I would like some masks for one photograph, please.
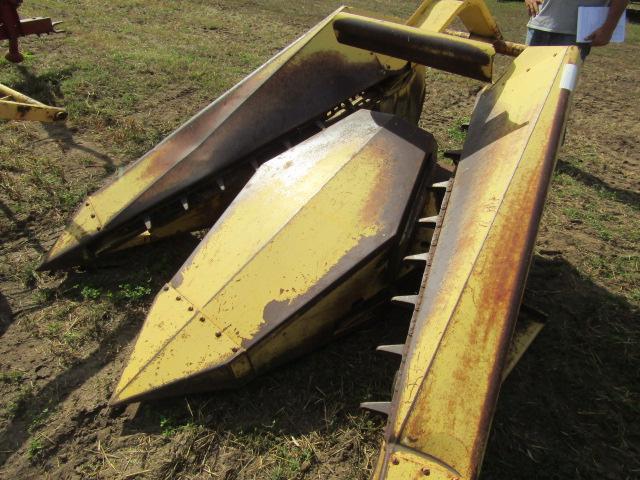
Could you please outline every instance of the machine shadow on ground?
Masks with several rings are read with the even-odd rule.
[[[583,462],[590,457],[602,471],[615,472],[616,478],[626,478],[639,465],[631,447],[625,464],[611,463],[609,454],[600,448],[607,438],[616,438],[621,444],[610,443],[609,448],[616,451],[635,433],[624,430],[633,429],[634,406],[622,398],[630,393],[638,382],[636,370],[628,367],[635,352],[627,342],[638,327],[635,321],[638,313],[630,304],[581,276],[574,267],[561,258],[537,255],[534,260],[526,295],[526,302],[549,314],[548,324],[503,387],[486,456],[483,478],[589,478]],[[349,417],[367,417],[377,425],[384,425],[384,418],[359,410],[359,402],[390,399],[398,359],[388,354],[375,352],[376,345],[403,342],[408,327],[409,313],[398,307],[388,306],[377,310],[371,322],[352,334],[255,380],[239,390],[198,395],[142,404],[134,418],[124,423],[121,434],[162,434],[169,424],[172,428],[188,425],[200,427],[218,438],[231,434],[243,438],[308,435],[313,432],[328,433],[349,422]],[[601,401],[616,404],[614,417],[601,412]],[[614,325],[626,325],[627,331],[618,331]],[[608,321],[613,315],[619,320],[614,324]]]

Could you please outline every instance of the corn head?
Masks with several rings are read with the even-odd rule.
[[[199,246],[155,298],[111,402],[117,404],[236,386],[355,327],[367,309],[391,298],[394,282],[412,268],[423,272],[420,286],[392,299],[413,308],[407,342],[378,348],[402,356],[391,401],[362,404],[389,417],[374,478],[475,479],[478,475],[501,383],[542,325],[517,319],[537,231],[579,67],[576,47],[526,47],[505,41],[483,0],[426,0],[406,23],[381,20],[340,8],[182,126],[113,181],[87,198],[45,259],[42,268],[63,268],[182,232],[209,229]],[[437,162],[437,146],[432,135],[417,126],[430,73],[429,67],[487,82],[478,96],[462,152],[450,154],[456,166],[448,167]],[[495,54],[513,56],[512,64],[492,83]],[[466,33],[447,30],[456,18],[466,26]]]

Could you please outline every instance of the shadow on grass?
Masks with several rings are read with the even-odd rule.
[[[526,303],[549,314],[548,325],[505,383],[498,406],[487,451],[482,479],[632,478],[640,465],[636,440],[640,437],[638,419],[638,309],[623,299],[592,283],[561,258],[537,256],[533,265],[528,285]],[[358,406],[361,401],[389,399],[399,359],[373,351],[377,345],[404,342],[409,316],[407,311],[389,305],[376,311],[375,319],[350,335],[263,376],[238,390],[190,396],[142,404],[136,416],[124,422],[123,435],[139,433],[170,436],[184,427],[196,426],[210,434],[209,444],[198,443],[197,462],[167,458],[165,468],[174,474],[198,472],[205,462],[198,455],[215,455],[220,441],[231,437],[233,444],[252,451],[266,451],[289,437],[318,432],[324,439],[351,429],[360,434],[362,420],[373,419],[373,426],[362,436],[366,441],[377,445],[385,419],[363,414]],[[130,342],[137,331],[137,321],[124,325],[102,342],[100,348],[87,360],[53,380],[38,395],[56,392],[61,401],[106,363],[114,360],[116,348]],[[23,443],[28,439],[26,420],[19,420],[2,433],[2,439],[13,438]],[[122,275],[122,268],[112,276]]]
[[[636,308],[623,299],[592,283],[561,258],[539,257],[534,262],[528,286],[527,303],[549,313],[548,326],[504,385],[485,461],[483,479],[631,478],[640,466],[637,448],[631,446],[640,433],[637,423],[638,406],[632,402],[640,383],[637,375],[639,331]],[[345,428],[356,417],[363,418],[357,405],[364,400],[389,400],[398,360],[374,352],[376,345],[403,342],[409,317],[402,311],[389,306],[377,313],[378,320],[349,336],[258,379],[236,391],[186,397],[141,405],[136,417],[125,425],[123,434],[142,432],[167,435],[185,425],[201,426],[218,439],[233,436],[248,448],[268,448],[270,442],[312,432],[328,435]],[[169,467],[187,472],[198,467],[180,464]],[[378,418],[379,435],[385,419]]]
[[[627,205],[637,210],[640,209],[640,193],[633,191],[613,187],[608,184],[599,178],[565,161],[559,160],[557,170],[570,176],[589,187],[595,187],[612,195],[615,200],[619,202]]]
[[[103,162],[106,167],[106,172],[112,172],[115,168],[114,162],[110,156],[101,152],[82,143],[78,143],[75,139],[72,132],[65,123],[58,122],[54,123],[43,123],[42,126],[47,132],[50,138],[60,143],[63,150],[75,149],[86,153]]]
[[[537,256],[531,270],[526,298],[527,303],[547,312],[549,317],[545,328],[503,386],[483,469],[484,479],[584,479],[599,478],[616,479],[635,478],[640,470],[640,452],[639,447],[640,379],[638,375],[640,330],[638,307],[594,284],[562,259]]]
[[[64,97],[61,87],[62,82],[66,79],[71,77],[75,69],[71,67],[44,72],[40,75],[34,75],[29,69],[22,65],[16,65],[15,67],[22,77],[22,80],[15,84],[12,88],[48,105],[58,105],[60,99]],[[105,163],[110,173],[115,168],[113,160],[109,156],[75,140],[73,133],[64,122],[42,123],[42,125],[52,139],[58,142],[64,150],[77,149],[90,155]]]
[[[80,387],[106,364],[114,359],[117,353],[133,339],[137,333],[138,321],[130,318],[121,322],[115,330],[104,338],[94,352],[81,362],[69,368],[60,374],[40,388],[22,397],[20,403],[16,406],[17,414],[0,433],[0,466],[4,464],[10,457],[12,453],[18,449],[31,437],[30,426],[39,413],[46,409],[52,411],[61,403],[76,389]]]
[[[42,386],[35,389],[20,398],[14,417],[0,433],[0,467],[33,435],[29,428],[40,413],[47,408],[51,413],[74,392],[106,365],[114,360],[117,354],[132,341],[137,334],[143,319],[139,308],[134,308],[136,300],[118,297],[112,301],[120,303],[118,311],[136,311],[127,315],[113,331],[101,338],[98,345],[89,355],[65,370]],[[190,235],[183,235],[166,242],[148,245],[142,249],[132,249],[106,259],[101,264],[83,272],[76,271],[70,272],[66,279],[58,288],[59,298],[71,298],[75,300],[82,300],[80,287],[89,285],[104,293],[117,289],[124,283],[139,287],[143,281],[153,295],[169,279],[195,247],[197,239]],[[94,414],[105,408],[107,399],[103,403]],[[51,452],[58,449],[57,445],[47,450]],[[0,314],[3,298],[0,294]]]
[[[0,210],[13,224],[16,230],[20,233],[20,237],[26,239],[26,242],[36,251],[41,254],[45,253],[45,249],[37,239],[36,235],[31,231],[26,221],[19,220],[11,209],[0,199]],[[6,236],[6,233],[2,234]]]
[[[75,69],[70,67],[50,70],[38,75],[34,75],[32,71],[23,65],[14,65],[15,70],[21,75],[22,79],[13,85],[12,88],[36,100],[49,105],[56,105],[59,99],[64,96],[61,90],[61,82],[71,77]]]
[[[402,342],[406,336],[410,313],[399,307],[389,306],[375,310],[371,320],[352,333],[255,379],[245,386],[235,390],[196,395],[142,404],[137,416],[125,426],[125,432],[144,431],[150,433],[162,433],[162,418],[174,425],[195,424],[214,428],[218,433],[231,432],[242,435],[278,434],[299,435],[315,431],[331,431],[344,425],[345,416],[360,413],[359,404],[364,401],[390,399],[394,375],[400,359],[392,355],[375,352],[377,345]]]
[[[14,316],[10,306],[5,296],[0,291],[0,336],[2,336],[7,329],[11,324],[13,322]]]

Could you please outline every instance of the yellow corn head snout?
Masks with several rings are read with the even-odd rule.
[[[425,0],[406,24],[375,19],[341,8],[185,124],[116,179],[87,199],[42,264],[44,269],[67,266],[181,232],[211,228],[196,250],[156,297],[111,402],[122,403],[184,393],[233,387],[352,328],[363,310],[390,298],[395,280],[412,267],[424,271],[417,293],[393,298],[414,308],[406,344],[379,347],[403,356],[392,401],[362,404],[390,415],[374,479],[476,479],[501,383],[542,325],[516,321],[537,230],[578,70],[578,55],[575,47],[527,47],[505,41],[482,0]],[[503,75],[481,92],[472,115],[468,135],[453,172],[435,163],[437,147],[431,135],[417,127],[428,78],[426,66],[491,83],[496,52],[517,57]],[[452,32],[447,28],[458,17],[468,32]]]
[[[292,340],[301,346],[320,343],[337,330],[355,300],[368,301],[386,286],[385,275],[389,273],[389,249],[396,248],[400,233],[417,219],[407,219],[405,210],[417,192],[417,185],[427,173],[435,145],[430,135],[390,115],[362,110],[263,165],[243,190],[154,303],[113,400],[121,402],[202,388],[223,388],[289,356]],[[247,231],[253,232],[247,241],[237,242]]]

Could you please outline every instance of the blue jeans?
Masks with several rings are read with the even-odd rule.
[[[572,34],[565,34],[545,31],[536,29],[528,28],[526,40],[526,44],[530,46],[563,46],[576,45],[579,47],[582,60],[584,61],[589,53],[591,48],[590,44],[576,44],[576,36]]]

